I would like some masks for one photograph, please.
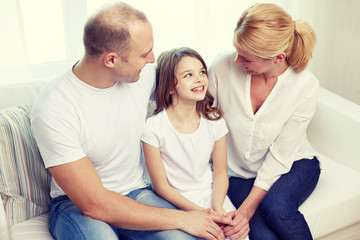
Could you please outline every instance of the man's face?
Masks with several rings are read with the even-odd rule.
[[[131,37],[130,43],[130,47],[126,61],[122,61],[117,68],[117,81],[130,83],[138,81],[140,77],[141,70],[146,64],[155,62],[155,59],[153,51],[153,36],[151,24],[147,22],[138,21],[130,25],[129,29]]]

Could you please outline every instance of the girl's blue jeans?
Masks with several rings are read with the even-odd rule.
[[[117,228],[99,220],[87,218],[82,213],[72,202],[67,196],[59,196],[59,197],[52,199],[50,205],[50,219],[49,228],[52,235],[55,239],[61,240],[65,239],[74,240],[113,240],[117,239],[152,240],[166,240],[170,239],[179,240],[195,240],[196,238],[182,231],[178,230],[154,231],[142,231],[123,229]],[[155,194],[152,190],[147,188],[135,190],[126,195],[127,196],[141,203],[152,206],[158,207],[175,209],[175,207]]]
[[[314,190],[320,175],[319,162],[316,157],[312,159],[303,159],[295,161],[290,171],[279,178],[268,191],[249,223],[250,227],[250,231],[249,236],[251,240],[277,240],[281,239],[302,240],[311,240],[312,236],[310,230],[304,217],[298,210],[299,206],[305,201]],[[228,195],[237,209],[246,198],[252,189],[255,179],[246,179],[230,177]]]

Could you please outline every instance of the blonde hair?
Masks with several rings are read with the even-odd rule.
[[[234,36],[234,45],[246,52],[252,55],[265,59],[271,59],[284,51],[286,54],[286,59],[290,66],[297,72],[303,71],[307,66],[310,59],[311,59],[316,39],[315,33],[309,24],[302,20],[293,21],[290,15],[277,5],[273,4],[256,4],[244,11],[237,24]]]

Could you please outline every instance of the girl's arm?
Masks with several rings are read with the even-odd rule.
[[[212,209],[221,215],[225,215],[226,213],[223,207],[224,200],[227,193],[229,183],[227,171],[227,162],[226,141],[226,137],[224,136],[215,142],[212,154],[213,168],[214,178],[213,182],[212,205]]]
[[[145,158],[146,165],[153,185],[157,194],[178,208],[185,211],[200,210],[205,210],[201,207],[192,202],[179,193],[169,185],[167,178],[166,173],[161,157],[159,148],[157,148],[144,142],[143,143],[143,147]]]

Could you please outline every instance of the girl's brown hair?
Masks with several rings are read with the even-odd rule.
[[[175,69],[183,57],[187,56],[195,58],[199,60],[207,72],[207,67],[205,62],[198,52],[190,48],[182,47],[163,52],[158,58],[157,63],[156,75],[156,79],[155,100],[156,104],[155,115],[172,104],[172,95],[169,93],[172,91],[176,91],[175,86],[177,85],[177,81],[175,75]],[[212,95],[207,91],[204,100],[196,102],[196,108],[199,113],[203,116],[210,120],[216,120],[220,119],[223,115],[221,111],[217,108],[212,106],[214,99]]]
[[[293,21],[290,15],[277,5],[273,4],[256,4],[244,11],[237,24],[234,36],[234,45],[235,45],[244,51],[252,55],[265,59],[271,59],[284,51],[286,54],[286,59],[289,64],[296,72],[300,72],[304,70],[308,64],[309,60],[311,59],[316,39],[315,33],[309,24],[301,20]]]

